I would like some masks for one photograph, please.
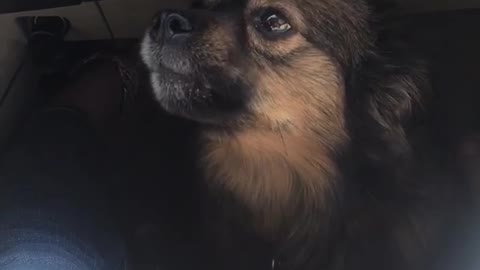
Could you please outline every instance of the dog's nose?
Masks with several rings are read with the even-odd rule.
[[[162,40],[166,42],[173,42],[183,40],[191,34],[193,29],[191,21],[184,15],[177,11],[163,11],[155,18],[153,27],[151,33],[153,39],[158,41]]]

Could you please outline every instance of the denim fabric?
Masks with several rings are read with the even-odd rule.
[[[108,200],[103,192],[104,188],[101,184],[110,175],[107,159],[101,142],[79,114],[64,109],[39,113],[14,137],[10,146],[0,157],[0,270],[126,270],[126,253],[124,243],[110,215]]]

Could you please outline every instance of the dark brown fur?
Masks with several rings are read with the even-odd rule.
[[[273,259],[276,269],[298,270],[323,269],[434,269],[436,255],[440,254],[444,244],[445,229],[452,217],[455,200],[447,193],[451,183],[430,172],[429,163],[420,163],[431,157],[417,147],[417,141],[424,143],[424,136],[417,136],[417,128],[430,93],[424,70],[418,62],[387,44],[374,27],[370,8],[363,0],[251,0],[247,1],[210,1],[211,9],[186,14],[203,26],[189,46],[191,54],[185,57],[195,65],[195,83],[186,77],[174,85],[162,81],[162,56],[154,41],[146,38],[143,53],[150,70],[159,101],[167,111],[200,122],[200,166],[213,201],[206,212],[213,211],[215,219],[207,213],[207,225],[212,231],[208,239],[213,243],[218,269],[268,269]],[[256,11],[269,7],[280,10],[295,28],[295,33],[279,40],[264,39],[250,22]],[[188,95],[174,98],[170,92],[183,88]],[[216,94],[233,107],[223,106],[213,98]]]

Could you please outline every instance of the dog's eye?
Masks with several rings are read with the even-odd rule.
[[[280,13],[273,10],[268,10],[262,14],[259,19],[257,23],[257,28],[262,32],[269,35],[276,35],[285,33],[292,29],[292,26],[288,22],[286,18]]]
[[[291,25],[284,19],[278,15],[276,14],[272,14],[263,20],[263,25],[267,31],[281,33],[281,32],[285,32],[291,29]]]

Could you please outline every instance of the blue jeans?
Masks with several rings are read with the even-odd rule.
[[[105,149],[97,136],[80,114],[73,111],[60,109],[41,112],[34,117],[14,138],[7,150],[0,155],[0,269],[5,270],[123,270],[127,268],[126,247],[110,211],[109,201],[102,185],[114,176],[108,162]]]

